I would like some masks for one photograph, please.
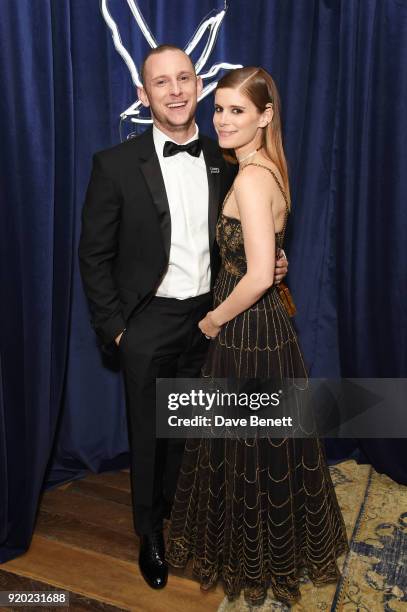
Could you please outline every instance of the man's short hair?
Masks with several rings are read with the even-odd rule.
[[[174,45],[168,44],[163,44],[151,49],[145,57],[141,66],[141,73],[140,71],[142,83],[144,84],[145,70],[146,63],[149,58],[154,55],[167,51],[180,51],[186,55],[190,61],[195,74],[195,67],[190,57],[186,54],[184,50]]]

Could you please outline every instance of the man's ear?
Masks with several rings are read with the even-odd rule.
[[[201,77],[199,75],[197,78],[197,97],[199,98],[200,94],[201,95],[203,88],[203,82]]]
[[[148,107],[150,106],[149,100],[146,92],[144,88],[145,87],[139,87],[138,85],[137,89],[137,93],[139,98],[143,105],[143,106]]]

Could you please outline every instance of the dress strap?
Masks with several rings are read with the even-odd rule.
[[[234,184],[232,184],[232,185],[229,189],[223,201],[223,203],[221,207],[221,211],[223,214],[223,212],[225,205],[231,194],[233,192]]]
[[[284,241],[288,217],[290,210],[287,196],[277,176],[273,170],[264,164],[260,164],[255,162],[252,162],[245,165],[241,170],[248,166],[255,166],[263,168],[267,170],[271,173],[275,180],[285,201],[286,209],[283,227],[279,233],[278,231],[279,240],[279,244],[280,248],[282,248]]]
[[[263,168],[267,170],[271,173],[275,180],[282,194],[285,201],[286,207],[287,212],[289,213],[290,209],[289,208],[288,199],[286,194],[277,176],[273,170],[267,166],[266,165],[253,162],[247,164],[240,170],[244,170],[245,167],[251,166],[255,166]]]

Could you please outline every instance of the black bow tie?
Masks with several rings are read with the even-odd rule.
[[[166,141],[164,145],[163,152],[163,156],[167,157],[175,155],[180,152],[186,152],[195,157],[199,157],[201,152],[201,144],[199,138],[184,145],[180,144],[170,141]]]

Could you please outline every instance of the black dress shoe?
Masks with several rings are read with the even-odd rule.
[[[148,535],[141,535],[140,542],[139,565],[142,576],[150,587],[156,589],[164,588],[167,582],[168,574],[168,567],[165,558],[165,548],[163,535],[161,531]]]

